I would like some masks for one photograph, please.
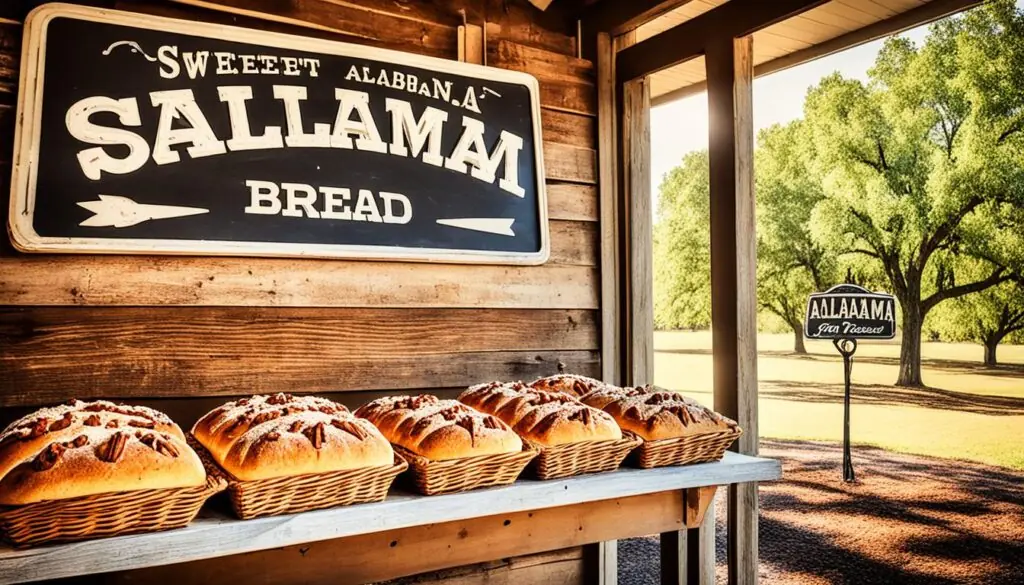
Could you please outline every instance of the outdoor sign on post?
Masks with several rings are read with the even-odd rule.
[[[824,292],[812,294],[809,299],[805,321],[805,336],[810,339],[831,339],[843,358],[845,390],[844,397],[844,429],[843,474],[845,481],[851,482],[855,479],[850,450],[850,404],[852,359],[857,347],[857,339],[893,339],[896,330],[895,321],[896,308],[895,299],[891,294],[872,292],[858,285],[844,284],[835,286]]]
[[[22,252],[156,253],[342,257],[459,262],[537,264],[545,262],[549,250],[537,81],[527,74],[349,44],[78,6],[49,4],[34,11],[27,22],[9,221],[10,238]]]

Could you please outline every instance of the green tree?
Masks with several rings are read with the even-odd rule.
[[[929,318],[930,327],[945,340],[975,342],[984,345],[984,364],[991,366],[997,365],[997,348],[1003,341],[1024,342],[1024,283],[1018,280],[1000,284],[980,292],[955,299],[937,308]]]
[[[758,256],[757,287],[759,308],[778,316],[794,333],[794,352],[806,353],[803,334],[803,323],[807,299],[811,293],[823,290],[835,283],[836,260],[813,238],[810,225],[812,210],[826,197],[818,176],[808,167],[810,142],[806,136],[803,122],[795,121],[783,126],[773,126],[760,133],[755,157],[756,179]]]
[[[655,326],[660,329],[702,329],[710,326],[710,231],[709,166],[707,150],[687,154],[679,167],[673,168],[665,177],[660,185],[653,245],[654,266]]]
[[[760,134],[757,153],[758,297],[760,309],[778,316],[794,334],[794,351],[805,354],[802,326],[806,301],[811,292],[822,290],[835,282],[835,262],[812,237],[809,225],[812,210],[824,196],[820,182],[807,166],[807,141],[800,121],[767,129]],[[688,154],[680,165],[667,174],[660,187],[657,221],[654,232],[654,259],[655,323],[658,328],[705,328],[710,324],[709,169],[707,151]]]
[[[806,125],[814,143],[815,165],[823,181],[826,197],[813,211],[813,232],[816,240],[829,249],[862,257],[880,269],[901,306],[902,342],[898,385],[921,386],[921,333],[924,319],[939,303],[988,289],[1012,278],[1005,261],[991,245],[991,234],[1000,227],[994,221],[1004,207],[1024,204],[1024,19],[1010,0],[996,0],[959,18],[948,19],[934,25],[920,49],[904,38],[889,39],[880,53],[866,83],[832,74],[809,92],[805,105]],[[991,270],[973,279],[957,279],[954,271],[935,261],[945,253],[988,260]]]

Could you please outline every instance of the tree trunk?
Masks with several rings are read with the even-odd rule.
[[[794,352],[798,354],[805,354],[807,353],[804,340],[802,323],[789,323],[794,333]]]
[[[999,341],[995,336],[990,336],[985,342],[984,364],[987,366],[993,366],[997,365],[997,358],[996,354]]]
[[[921,340],[923,321],[923,317],[921,309],[920,294],[912,295],[902,303],[902,333],[899,374],[896,382],[896,386],[915,387],[923,387],[921,372]]]

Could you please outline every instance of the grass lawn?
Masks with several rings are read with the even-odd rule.
[[[968,344],[924,343],[923,378],[929,389],[905,389],[892,386],[897,376],[899,342],[862,342],[854,356],[851,431],[854,444],[873,445],[899,452],[969,460],[1024,470],[1024,346],[1000,346],[998,358],[1004,365],[989,369],[981,363],[982,347]],[[758,378],[760,382],[759,421],[761,438],[842,441],[842,360],[830,342],[808,342],[808,356],[792,354],[792,336],[759,334]],[[710,406],[712,383],[711,335],[707,332],[656,332],[655,337],[655,384],[679,391]]]

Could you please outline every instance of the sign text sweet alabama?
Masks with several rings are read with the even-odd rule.
[[[15,245],[26,251],[248,254],[541,264],[549,254],[537,82],[525,74],[326,41],[67,5],[46,5],[32,13],[25,27],[33,49],[22,86],[10,226]]]
[[[825,292],[812,294],[808,302],[805,324],[805,336],[812,339],[892,339],[895,335],[895,300],[893,296],[885,293],[874,293],[856,285],[845,284],[833,287]]]

